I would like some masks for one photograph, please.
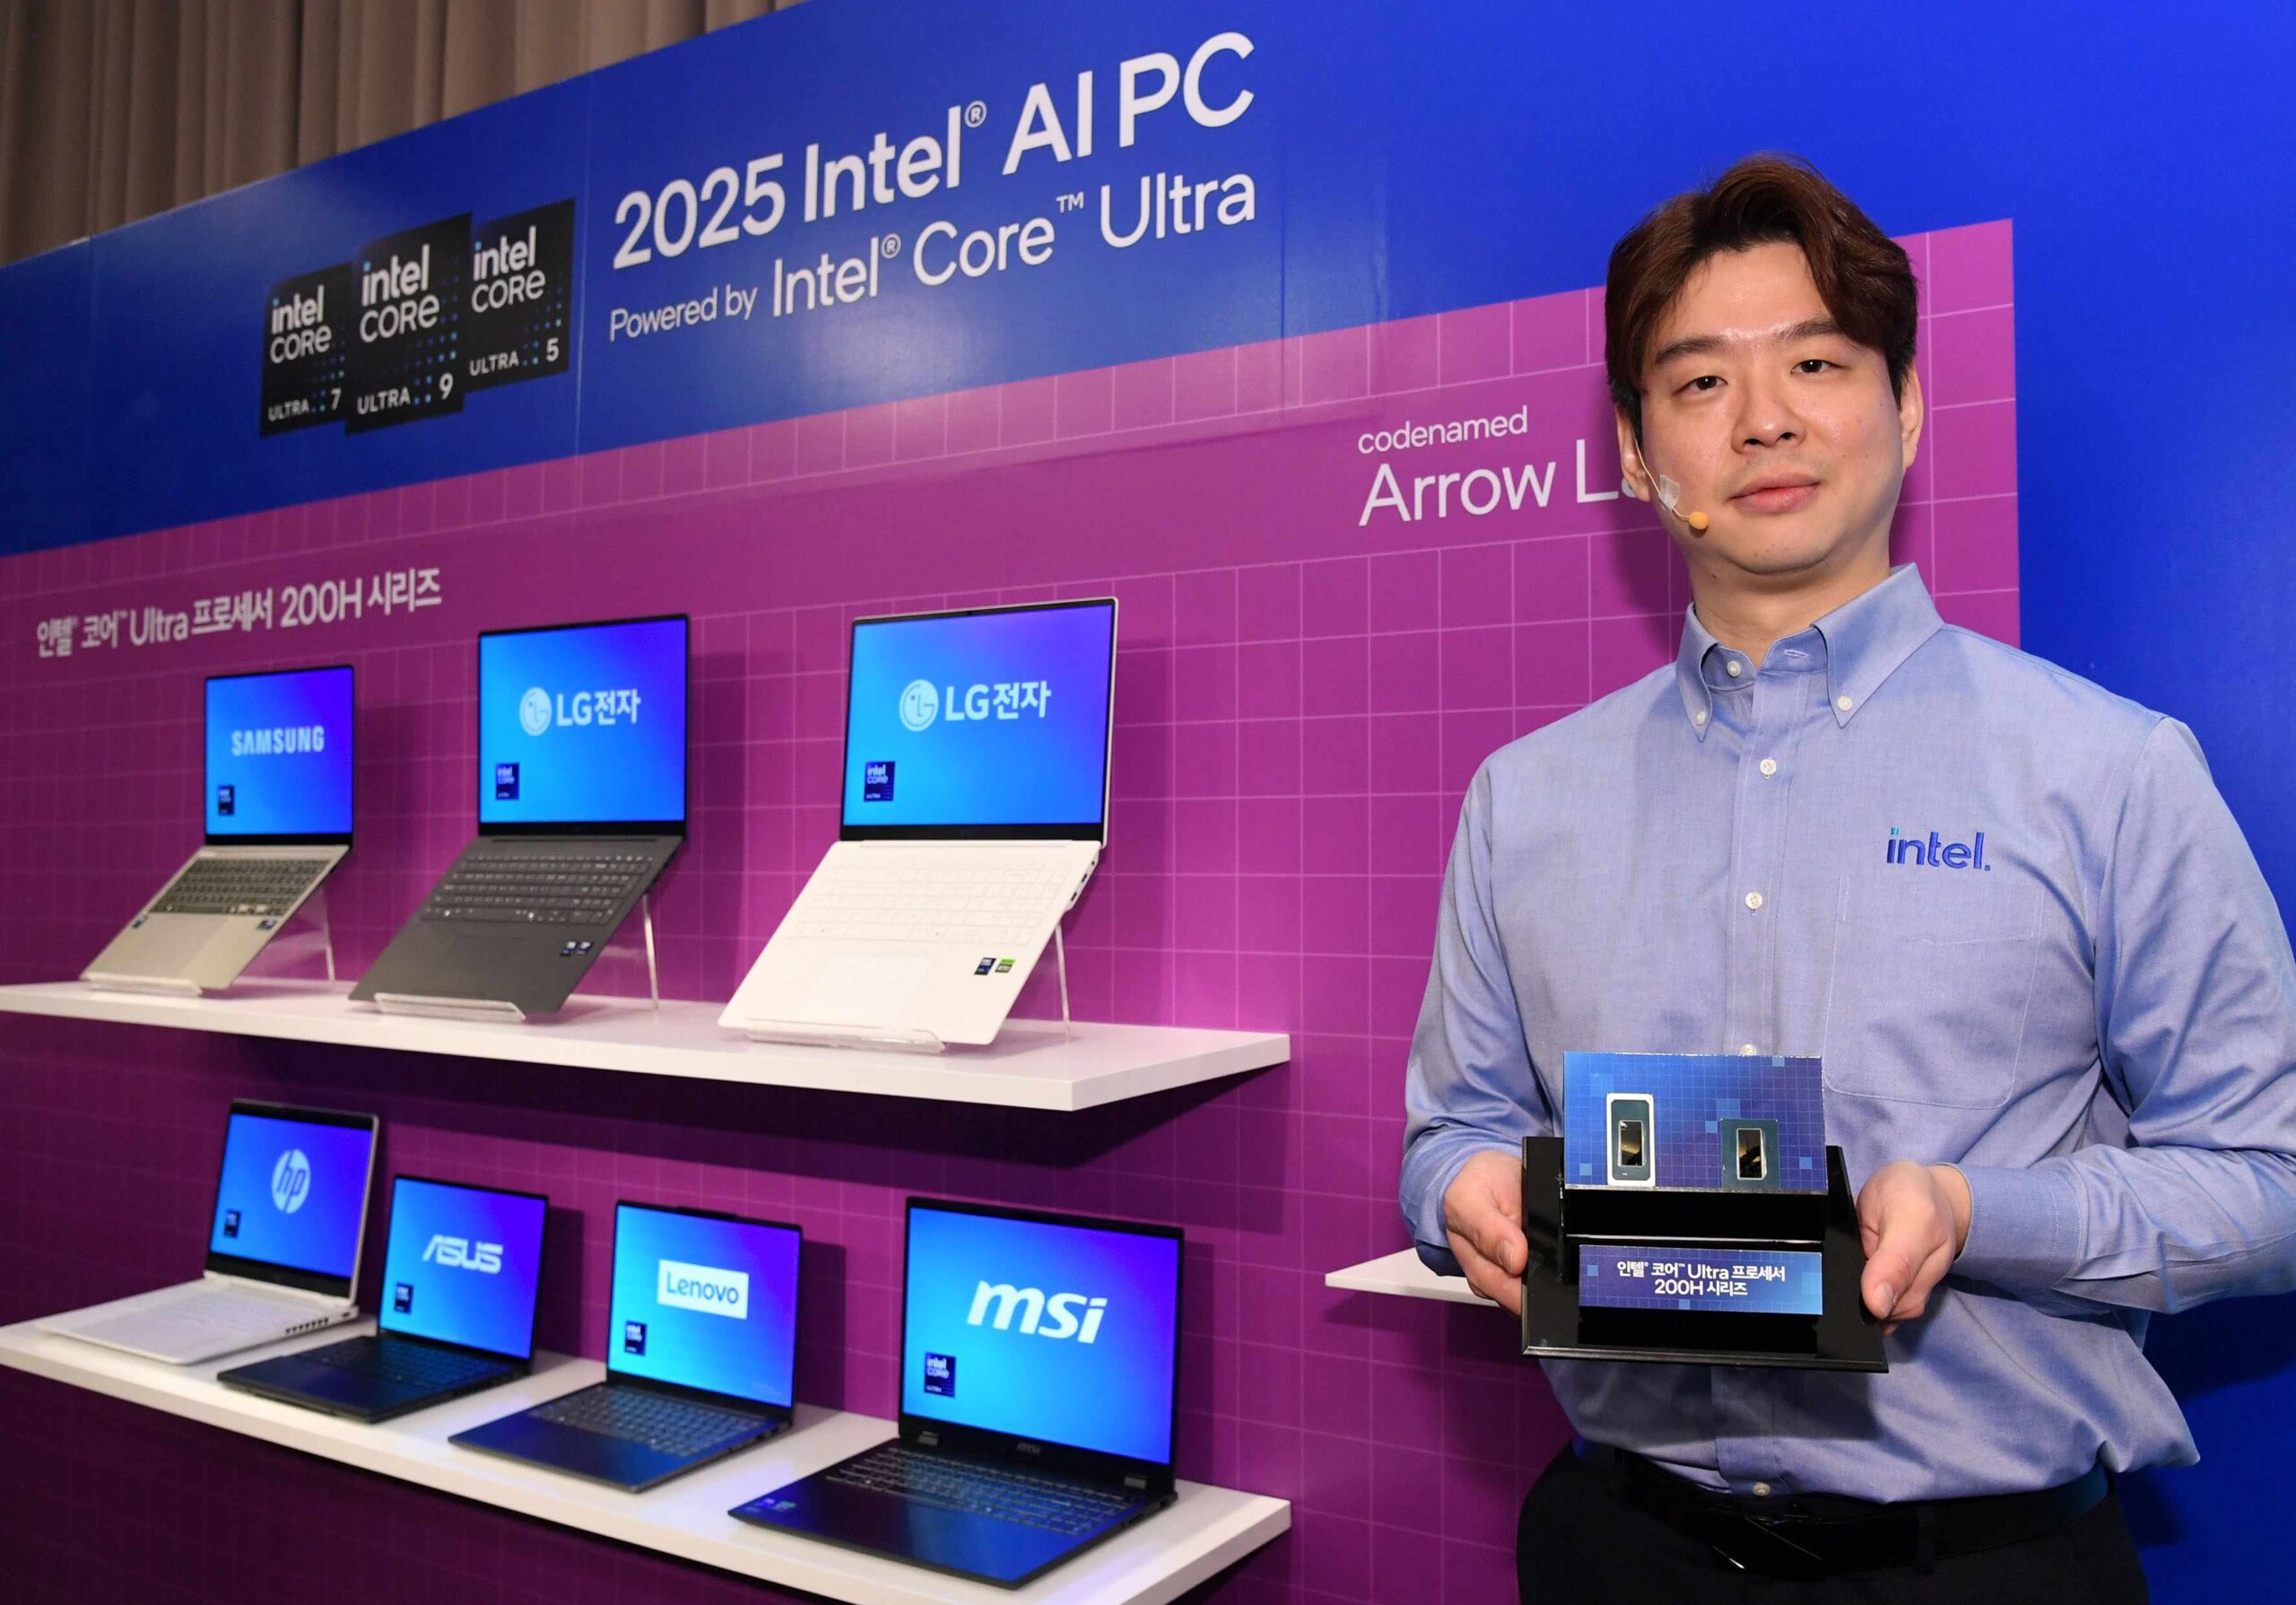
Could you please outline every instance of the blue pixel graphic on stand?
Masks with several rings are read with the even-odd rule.
[[[1641,1054],[1572,1051],[1566,1054],[1564,1079],[1564,1184],[1568,1186],[1823,1192],[1828,1185],[1821,1060],[1812,1057]]]

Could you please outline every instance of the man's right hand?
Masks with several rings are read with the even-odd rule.
[[[1509,1151],[1492,1150],[1475,1154],[1468,1159],[1444,1194],[1444,1220],[1449,1244],[1474,1292],[1519,1315],[1521,1301],[1521,1278],[1527,1259],[1527,1243],[1522,1229],[1521,1160]]]

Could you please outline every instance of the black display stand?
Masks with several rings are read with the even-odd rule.
[[[1558,1137],[1531,1137],[1524,1144],[1524,1226],[1529,1243],[1522,1308],[1523,1352],[1540,1356],[1873,1372],[1887,1371],[1879,1325],[1865,1310],[1859,1286],[1865,1261],[1842,1150],[1826,1148],[1829,1186],[1824,1193],[1564,1186],[1563,1142]],[[1822,1313],[1818,1315],[1579,1307],[1578,1247],[1591,1242],[1676,1246],[1688,1250],[1771,1249],[1822,1252]]]

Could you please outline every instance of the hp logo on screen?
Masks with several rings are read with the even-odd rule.
[[[900,716],[904,725],[911,731],[921,732],[933,724],[939,711],[939,695],[935,685],[920,677],[909,683],[901,693],[899,706]]]
[[[518,707],[518,715],[522,728],[529,737],[539,737],[549,728],[552,721],[552,709],[549,694],[540,686],[529,688],[521,699]]]
[[[310,1166],[305,1155],[300,1148],[291,1148],[281,1155],[274,1166],[271,1180],[271,1196],[276,1208],[289,1215],[298,1212],[308,1199],[311,1177]]]

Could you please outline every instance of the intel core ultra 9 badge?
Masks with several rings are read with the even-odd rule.
[[[349,364],[348,432],[361,432],[461,410],[460,341],[470,265],[467,213],[371,242],[353,256],[352,267],[357,298]]]
[[[274,285],[266,301],[262,373],[260,434],[270,435],[317,424],[338,423],[343,416],[352,299],[352,277],[349,265],[338,264],[295,275]]]
[[[463,384],[470,389],[491,388],[564,372],[570,368],[574,201],[570,198],[481,225],[470,233],[469,314],[463,330]]]

